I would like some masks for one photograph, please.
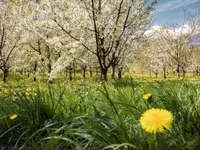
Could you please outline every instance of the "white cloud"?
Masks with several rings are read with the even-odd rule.
[[[182,35],[186,35],[191,34],[195,36],[196,35],[200,34],[200,29],[199,31],[197,27],[195,30],[190,27],[189,25],[185,24],[185,25],[175,28],[175,30],[156,25],[151,27],[150,29],[145,32],[145,35],[148,36],[154,36],[154,35],[158,36],[160,34],[158,33],[170,34],[174,36],[178,36],[182,34]]]
[[[183,24],[183,26],[176,29],[175,31],[180,34],[182,33],[183,34],[187,34],[192,32],[192,30],[190,26],[185,24],[184,26]]]
[[[200,3],[200,0],[167,0],[167,2],[165,2],[158,7],[160,8],[157,8],[154,12],[154,13],[161,12],[169,10],[171,10],[181,7],[186,6],[199,1]]]
[[[154,33],[159,31],[164,27],[156,25],[154,26],[153,26],[148,30],[145,32],[145,35],[148,36],[152,36],[154,34],[156,34]]]
[[[159,33],[169,34],[167,33],[171,34],[175,34],[174,33],[172,30],[162,27],[164,26],[159,26],[155,25],[157,26],[152,26],[150,29],[145,32],[145,35],[148,36],[155,36],[156,37],[160,35]]]

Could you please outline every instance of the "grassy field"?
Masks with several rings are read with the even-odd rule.
[[[43,78],[39,78],[35,84],[31,80],[19,75],[11,75],[7,86],[1,83],[0,98],[0,146],[8,147],[6,149],[45,150],[102,150],[130,150],[135,149],[144,150],[148,149],[165,150],[175,150],[180,149],[195,150],[199,149],[200,145],[200,85],[197,79],[193,80],[189,77],[185,80],[179,81],[174,78],[164,81],[160,76],[158,79],[138,76],[138,75],[125,75],[125,78],[121,80],[111,80],[107,82],[102,82],[94,78],[85,80],[81,79],[70,82],[65,79],[60,77],[52,84],[48,85]],[[143,113],[156,107],[160,110],[166,110],[173,115],[173,121],[171,127],[165,126],[161,133],[157,131],[149,134],[141,125],[141,116],[145,115]],[[143,96],[147,94],[152,94],[147,99]]]

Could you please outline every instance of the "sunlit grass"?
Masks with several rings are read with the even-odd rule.
[[[61,78],[50,85],[45,82],[35,82],[22,78],[18,82],[14,79],[10,79],[8,85],[2,85],[0,91],[0,143],[8,145],[12,148],[31,149],[83,149],[87,150],[112,149],[129,150],[136,149],[192,149],[197,150],[200,146],[200,114],[200,87],[198,83],[187,79],[182,81],[176,80],[157,80],[144,78],[127,78],[120,80],[110,80],[106,83],[99,80],[89,79],[81,79],[70,82]],[[173,114],[173,122],[171,128],[165,129],[161,133],[151,134],[146,132],[141,126],[139,121],[143,113],[153,108],[157,108],[167,110]],[[150,99],[146,100],[143,98],[145,94],[152,94]],[[9,119],[12,115],[14,119]]]

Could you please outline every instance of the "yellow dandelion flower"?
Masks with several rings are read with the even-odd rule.
[[[4,94],[8,94],[12,91],[9,89],[5,89],[4,92]]]
[[[30,91],[29,87],[28,89],[27,87],[26,91]]]
[[[17,116],[17,114],[14,114],[9,117],[10,120],[14,120]]]
[[[144,101],[145,100],[147,100],[151,98],[152,96],[152,94],[150,93],[146,94],[143,96]]]
[[[25,93],[26,96],[30,96],[30,93],[28,92]]]
[[[37,96],[39,94],[35,93],[34,92],[34,96]]]
[[[181,81],[185,78],[182,77],[180,77],[179,80]]]
[[[171,128],[173,120],[173,116],[172,113],[168,111],[163,109],[153,108],[151,109],[150,109],[143,113],[143,114],[140,119],[140,124],[141,126],[146,132],[151,133],[162,132],[164,131],[164,128],[168,128],[167,129]]]
[[[13,95],[16,96],[18,94],[15,92],[13,92]]]

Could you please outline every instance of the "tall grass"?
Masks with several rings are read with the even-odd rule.
[[[18,93],[15,97],[12,92],[6,94],[1,89],[0,98],[0,143],[10,146],[11,148],[16,147],[22,149],[53,149],[59,149],[98,150],[102,149],[109,150],[114,149],[118,150],[147,149],[186,149],[195,150],[200,147],[200,138],[199,134],[200,128],[200,109],[199,105],[200,99],[200,86],[192,82],[182,81],[167,81],[145,82],[140,82],[128,79],[106,83],[99,83],[92,81],[87,81],[75,82],[62,87],[57,85],[55,86],[48,86],[41,88],[34,88],[29,91],[30,95],[26,95],[26,90],[22,88],[9,88]],[[147,133],[140,127],[139,119],[144,112],[152,107],[157,108],[162,108],[171,111],[174,117],[173,126],[170,130],[166,130],[162,133],[152,134]],[[151,92],[153,96],[151,104],[147,101],[143,100],[143,95]],[[17,118],[13,120],[9,120],[10,114],[18,114]]]

